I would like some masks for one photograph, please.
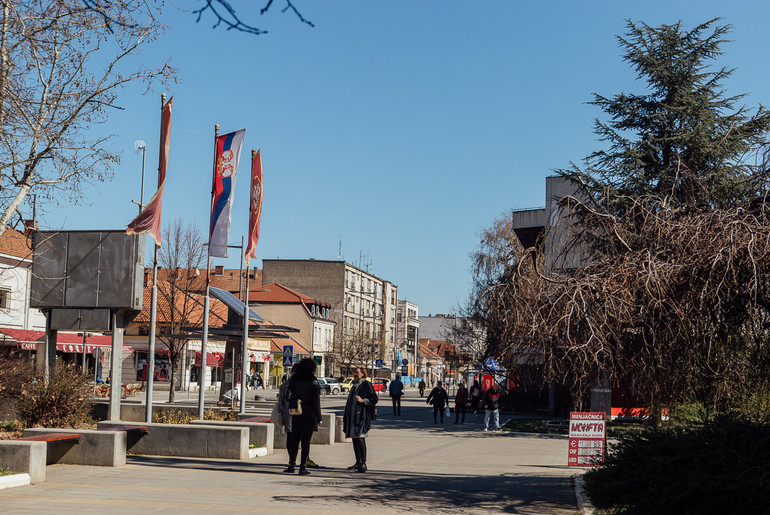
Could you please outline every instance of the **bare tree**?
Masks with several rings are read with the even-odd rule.
[[[109,150],[106,143],[110,136],[95,131],[93,127],[105,122],[111,109],[120,109],[117,103],[119,91],[130,82],[145,81],[148,87],[156,80],[168,78],[172,71],[165,63],[153,68],[135,64],[135,57],[165,29],[154,16],[159,12],[152,2],[141,0],[116,0],[99,3],[99,11],[85,8],[79,0],[4,0],[2,4],[0,46],[0,206],[0,234],[9,225],[25,197],[34,189],[42,201],[61,200],[61,194],[68,194],[71,201],[82,201],[81,187],[84,183],[103,180],[110,176],[111,169],[119,160],[119,155]]]
[[[177,378],[177,371],[188,342],[185,338],[174,337],[183,332],[182,328],[203,325],[203,298],[198,292],[205,277],[205,270],[199,270],[205,265],[206,251],[203,234],[194,222],[185,222],[179,217],[169,225],[164,232],[163,244],[159,252],[159,263],[162,268],[158,274],[157,324],[158,328],[158,339],[167,348],[171,365],[169,403],[174,401]]]

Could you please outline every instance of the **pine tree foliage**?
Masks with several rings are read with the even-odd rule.
[[[628,21],[626,35],[617,37],[626,61],[636,73],[637,79],[645,82],[648,92],[640,94],[623,93],[608,97],[596,93],[592,102],[609,116],[609,121],[595,120],[595,133],[610,146],[587,157],[585,170],[574,169],[600,202],[607,205],[612,212],[628,198],[650,195],[663,198],[676,205],[727,206],[752,198],[766,185],[766,177],[749,161],[763,141],[770,124],[770,113],[761,106],[752,114],[746,106],[738,105],[744,95],[726,96],[722,85],[734,70],[725,67],[711,68],[713,62],[723,54],[721,48],[731,27],[713,19],[686,31],[681,22],[652,28],[646,24]]]

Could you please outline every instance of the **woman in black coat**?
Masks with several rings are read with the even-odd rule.
[[[367,452],[365,439],[371,427],[371,415],[375,408],[378,398],[372,384],[368,381],[365,369],[359,367],[354,370],[353,381],[347,401],[343,419],[343,428],[345,436],[352,439],[356,462],[348,470],[360,472],[367,472],[366,464]]]
[[[310,442],[313,432],[318,431],[318,425],[322,423],[320,403],[320,385],[315,376],[316,368],[315,360],[311,358],[305,358],[297,364],[295,372],[287,382],[285,398],[292,408],[294,398],[299,399],[301,405],[302,413],[298,415],[292,415],[291,426],[291,432],[287,434],[287,450],[289,454],[289,463],[284,473],[293,473],[300,442],[302,447],[300,459],[299,475],[306,475],[310,473],[306,467],[310,449]]]

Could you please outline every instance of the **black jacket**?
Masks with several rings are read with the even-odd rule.
[[[430,393],[426,401],[428,404],[432,404],[437,407],[442,408],[448,403],[448,395],[445,389],[436,386]]]
[[[286,388],[293,388],[302,403],[302,415],[292,415],[292,432],[306,432],[318,430],[318,424],[321,420],[320,393],[320,385],[317,379],[307,380],[304,381],[291,378]]]

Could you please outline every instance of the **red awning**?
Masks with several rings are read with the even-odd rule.
[[[0,327],[0,334],[10,338],[17,342],[17,348],[24,350],[37,350],[37,345],[45,340],[45,332],[43,331],[16,329],[17,328],[4,328]],[[77,333],[57,332],[57,350],[66,353],[83,353],[83,336],[78,336]],[[110,349],[112,344],[110,336],[98,335],[88,335],[86,338],[86,352],[91,353],[97,348]],[[134,350],[129,347],[124,345],[123,349],[129,351]]]
[[[224,362],[224,355],[220,353],[213,353],[207,352],[206,367],[222,367]],[[196,352],[195,359],[195,366],[200,367],[201,363],[201,352]]]
[[[28,330],[13,328],[6,328],[0,327],[0,334],[4,335],[14,340],[19,343],[31,343],[35,344],[45,335],[45,331]]]

